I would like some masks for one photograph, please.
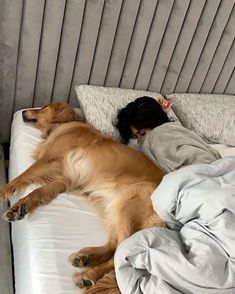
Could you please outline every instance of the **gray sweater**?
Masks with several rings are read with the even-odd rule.
[[[220,158],[221,158],[219,152],[215,150],[202,140],[198,135],[182,126],[173,122],[169,122],[157,127],[147,134],[146,135],[142,143],[141,142],[140,150],[154,162],[158,166],[164,171],[169,172],[176,170],[183,166],[194,164],[203,163],[210,163]]]

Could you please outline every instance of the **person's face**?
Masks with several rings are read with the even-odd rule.
[[[143,139],[146,133],[152,129],[148,128],[136,129],[136,128],[132,126],[131,129],[133,136],[133,138],[137,138],[138,143],[140,143]]]

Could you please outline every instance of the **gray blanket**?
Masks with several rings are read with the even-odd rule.
[[[171,123],[166,123],[154,129],[146,135],[143,142],[142,142],[140,150],[159,166],[163,170],[167,172],[173,171],[183,166],[199,163],[209,163],[214,161],[220,158],[220,154],[201,139],[198,135],[193,132],[174,122],[169,122]]]
[[[141,231],[135,234],[120,245],[115,256],[115,264],[117,280],[122,294],[173,294],[177,293],[192,294],[235,294],[235,288],[235,161],[235,157],[219,159],[211,164],[202,164],[189,166],[168,174],[164,178],[162,182],[152,195],[153,208],[167,223],[170,228],[152,228]]]

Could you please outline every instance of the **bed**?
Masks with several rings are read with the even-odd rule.
[[[83,198],[76,195],[61,194],[47,206],[38,208],[34,213],[27,215],[25,219],[12,224],[12,239],[14,260],[15,286],[16,294],[48,294],[52,292],[56,294],[73,294],[82,292],[74,285],[72,279],[72,274],[76,269],[71,266],[67,260],[69,255],[83,247],[90,246],[98,246],[104,243],[106,239],[106,234],[101,221],[96,212]],[[23,123],[22,118],[22,111],[16,112],[12,123],[10,153],[9,181],[14,178],[32,164],[32,154],[34,149],[41,139],[39,131]],[[108,112],[109,126],[104,124],[98,125],[99,129],[111,127],[112,129],[109,134],[112,134],[113,128],[111,122],[113,112],[104,107],[105,97],[110,97],[119,102],[113,107],[116,108],[122,106],[127,103],[128,99],[133,99],[145,92],[136,92],[131,94],[124,102],[114,98],[123,96],[122,88],[112,93],[112,89],[107,90],[101,87],[98,94],[101,99],[102,105],[95,105],[99,102],[95,95],[90,95],[93,87],[77,89],[77,94],[80,100],[80,104],[86,113],[86,118],[89,119],[89,113],[93,124],[100,124],[101,113],[98,114],[99,121],[92,111],[98,107],[103,107],[106,121]],[[214,144],[212,147],[219,151],[222,157],[235,156],[235,147],[230,147],[224,144]],[[86,107],[93,104],[93,110],[89,112]],[[22,195],[18,195],[10,201],[13,203]],[[91,102],[87,95],[92,98]]]
[[[74,286],[71,276],[75,269],[66,261],[69,255],[83,247],[91,245],[100,245],[104,242],[106,237],[104,229],[100,220],[93,208],[81,197],[65,194],[60,194],[52,203],[47,206],[39,208],[32,214],[28,215],[24,220],[12,224],[12,240],[14,256],[15,284],[16,294],[33,294],[50,293],[52,288],[54,293],[58,294],[67,293],[79,293],[80,290]],[[29,166],[32,162],[31,156],[34,148],[40,141],[40,132],[23,123],[20,110],[14,116],[12,127],[9,176],[10,180],[14,178]],[[230,147],[219,144],[214,146],[224,156],[235,154],[235,148]]]

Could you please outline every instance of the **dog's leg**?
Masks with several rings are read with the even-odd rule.
[[[113,237],[103,246],[97,247],[87,247],[82,249],[77,252],[76,252],[69,257],[69,261],[72,265],[76,267],[95,266],[102,264],[110,259],[113,255],[115,251],[117,244],[117,239]]]
[[[3,187],[0,191],[0,202],[6,199],[12,195],[16,192],[20,192],[27,188],[29,185],[34,184],[38,184],[42,185],[49,182],[53,181],[53,179],[61,173],[60,164],[57,162],[53,161],[49,163],[45,161],[41,160],[38,160],[20,175],[10,182]]]
[[[85,271],[81,272],[77,272],[73,274],[73,279],[76,285],[81,288],[89,288],[96,284],[95,283],[107,273],[109,273],[114,267],[114,260],[113,256],[107,261],[101,264],[98,263],[97,266],[93,266],[92,259],[88,257],[90,256],[85,254],[87,249],[86,248],[81,250],[76,254],[70,257],[73,264],[78,266],[91,265],[92,267]],[[124,203],[121,199],[119,203],[121,204],[117,203],[115,211],[117,215],[117,219],[114,230],[116,234],[115,245],[113,248],[112,254],[114,254],[116,248],[119,243],[130,236],[135,232],[135,225],[133,225],[133,219],[132,215],[134,209],[126,207],[126,203]]]
[[[92,258],[88,259],[90,255],[84,254],[87,250],[92,257],[92,253],[97,251],[89,252],[89,248],[88,248],[85,248],[81,250],[76,254],[70,257],[73,265],[78,266],[83,266],[88,265],[92,267],[85,271],[81,272],[75,272],[73,275],[73,279],[76,285],[81,288],[89,288],[95,285],[95,283],[105,275],[114,269],[114,258],[113,256],[105,262],[101,264],[97,262],[102,260],[102,256],[100,254],[99,258],[96,262],[92,263]],[[119,217],[120,215],[121,221],[117,225],[117,229],[118,239],[116,239],[115,246],[109,253],[113,255],[116,249],[118,243],[129,237],[133,233],[134,233],[132,224],[130,218],[125,213],[120,212]],[[108,251],[104,256],[103,260],[108,257]],[[123,216],[126,216],[126,218],[123,222]],[[90,249],[94,250],[96,248],[90,248]],[[104,285],[101,286],[105,288]]]
[[[64,182],[53,182],[36,189],[25,197],[16,202],[16,203],[5,212],[4,217],[7,221],[14,221],[22,219],[27,213],[31,212],[36,208],[41,205],[46,205],[60,193],[66,191],[67,187],[66,183]]]
[[[75,272],[73,275],[73,279],[76,285],[81,288],[89,288],[94,285],[95,285],[95,282],[101,278],[107,273],[111,271],[114,267],[114,257],[112,257],[112,258],[102,264],[101,264],[98,266],[92,267],[85,271],[81,272]]]
[[[109,272],[110,273],[105,274],[102,278],[98,280],[94,287],[89,288],[84,291],[83,293],[86,294],[111,294],[109,293],[116,294],[121,294],[119,289],[117,283],[115,275],[115,271],[114,269]]]

